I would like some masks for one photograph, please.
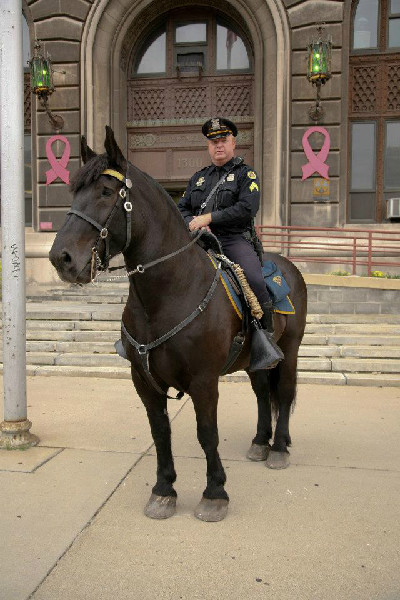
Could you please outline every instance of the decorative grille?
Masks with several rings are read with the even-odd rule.
[[[377,108],[377,67],[370,65],[365,65],[361,66],[353,67],[352,90],[352,112],[357,113],[376,112]]]
[[[207,87],[184,87],[184,88],[175,88],[175,114],[180,116],[179,118],[193,118],[207,115]]]
[[[219,114],[233,114],[241,116],[245,116],[251,115],[250,105],[251,107],[250,96],[250,86],[224,86],[217,87],[217,91],[216,112]]]
[[[159,119],[165,118],[165,97],[164,90],[160,89],[146,89],[130,90],[134,93],[129,94],[128,103],[128,111],[134,120]]]
[[[400,90],[400,65],[388,65],[387,90],[387,100],[386,111],[400,111],[400,98],[399,94]]]

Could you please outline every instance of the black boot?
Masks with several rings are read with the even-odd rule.
[[[262,304],[263,315],[260,321],[260,329],[256,324],[252,335],[249,372],[255,371],[263,369],[273,369],[284,356],[281,350],[274,340],[274,336],[272,312],[272,302]]]

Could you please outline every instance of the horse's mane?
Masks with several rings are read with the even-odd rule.
[[[107,153],[97,155],[88,161],[77,171],[72,180],[70,186],[70,190],[72,193],[76,193],[83,187],[89,186],[92,183],[97,180],[105,169],[113,167],[111,164]],[[129,164],[135,172],[140,173],[148,183],[155,187],[161,195],[180,216],[180,214],[174,201],[164,188],[153,178],[130,163]]]
[[[73,194],[77,192],[83,187],[88,186],[100,177],[100,176],[105,169],[109,168],[109,159],[107,153],[98,155],[86,162],[77,172],[73,178],[70,185],[70,190]]]

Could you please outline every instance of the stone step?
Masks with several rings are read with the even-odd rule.
[[[399,387],[400,383],[399,379],[399,375],[381,373],[377,375],[368,373],[326,372],[299,371],[298,376],[298,382],[305,384],[345,385],[362,386],[389,387]],[[119,379],[131,379],[130,367],[108,367],[110,366],[99,367],[83,366],[27,365],[27,375],[32,376],[54,376],[89,377]],[[230,375],[221,376],[220,381],[238,382],[248,381],[248,377],[245,371],[240,371]],[[0,374],[3,370],[3,365],[0,363]]]
[[[365,345],[361,346],[331,346],[333,345],[320,346],[302,345],[299,350],[299,356],[304,357],[341,357],[364,358],[400,358],[400,346],[391,346],[387,347],[383,346],[369,346]]]
[[[318,356],[318,351],[314,348],[326,347],[319,351],[325,356],[338,356],[337,348],[341,346],[352,347],[356,346],[371,347],[375,349],[370,356],[379,356],[379,349],[386,353],[381,356],[389,356],[391,352],[387,347],[397,347],[397,352],[394,348],[392,357],[398,357],[397,353],[400,346],[400,336],[395,335],[377,336],[362,335],[332,336],[313,334],[305,334],[300,351],[301,356]],[[26,337],[28,342],[52,342],[56,343],[66,342],[70,343],[71,347],[61,346],[57,351],[52,346],[50,352],[58,351],[63,352],[76,352],[75,348],[80,348],[82,343],[88,343],[87,349],[82,352],[91,352],[92,347],[101,352],[107,352],[107,349],[103,350],[93,345],[98,344],[112,345],[120,338],[120,328],[118,323],[110,322],[113,327],[107,330],[97,329],[92,331],[88,330],[69,329],[65,330],[59,329],[35,329],[27,328]],[[28,351],[35,351],[33,345],[27,345]],[[86,327],[90,322],[98,326],[98,322],[88,321]],[[31,321],[36,325],[41,321]],[[84,324],[78,322],[77,325],[81,326]],[[42,348],[37,345],[38,350]],[[307,347],[312,347],[309,351]],[[366,354],[358,354],[362,356]]]
[[[368,332],[364,334],[351,335],[351,329],[349,326],[349,333],[346,335],[335,335],[312,333],[305,333],[302,341],[302,345],[329,345],[333,346],[337,345],[342,346],[342,345],[387,346],[400,346],[400,335],[395,335],[387,334],[384,336],[378,334],[372,335]]]
[[[380,357],[372,358],[344,357],[336,356],[300,356],[298,362],[299,371],[337,372],[386,373],[394,373],[399,374],[399,385],[400,383],[400,359],[394,358],[384,358]],[[27,364],[32,365],[78,366],[103,367],[125,367],[128,363],[115,353],[98,353],[98,354],[79,352],[41,351],[31,351],[27,353]],[[0,353],[0,361],[2,361],[2,353]]]

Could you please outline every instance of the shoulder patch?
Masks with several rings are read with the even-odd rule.
[[[255,188],[258,192],[259,191],[259,187],[258,186],[256,182],[255,184],[254,180],[249,187],[251,193]]]
[[[247,175],[250,179],[256,179],[257,177],[256,173],[253,171],[249,171],[248,170]]]

